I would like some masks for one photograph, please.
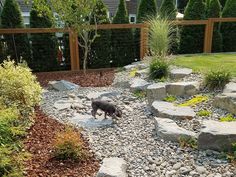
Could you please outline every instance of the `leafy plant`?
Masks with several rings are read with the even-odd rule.
[[[172,95],[168,95],[167,97],[162,100],[165,101],[170,102],[174,102],[178,99],[176,97]]]
[[[146,97],[147,95],[147,93],[145,91],[141,90],[136,90],[133,94],[134,96],[140,99],[142,99]]]
[[[40,103],[41,97],[42,89],[39,84],[36,80],[36,77],[32,74],[30,69],[23,63],[16,65],[14,61],[10,61],[8,60],[3,62],[0,66],[0,96],[3,102],[6,106],[10,107],[14,106],[19,109],[20,113],[26,115],[30,114],[33,110],[34,106],[35,106]]]
[[[76,132],[71,129],[68,129],[63,132],[59,132],[56,136],[56,138],[53,145],[54,147],[54,157],[57,159],[66,160],[71,159],[77,161],[81,161],[86,159],[87,155],[86,150],[84,150],[84,147],[81,136],[78,132]]]
[[[183,136],[182,135],[179,139],[180,146],[183,148],[184,147],[189,147],[195,149],[197,149],[197,140],[195,138],[191,138]]]
[[[178,106],[195,106],[200,103],[204,102],[208,100],[208,97],[206,96],[200,95],[198,95],[193,98],[189,100],[184,103],[183,103]]]
[[[232,114],[228,114],[227,116],[223,117],[220,118],[220,121],[223,122],[229,122],[236,121],[236,120],[233,116]]]
[[[150,17],[147,22],[149,25],[149,45],[152,55],[157,56],[163,57],[167,56],[168,53],[171,46],[172,40],[173,42],[173,33],[174,29],[173,26],[173,22],[171,21],[167,18],[161,18],[158,16],[154,16],[156,17]]]
[[[203,117],[208,117],[213,113],[211,111],[203,110],[202,110],[198,112],[197,115]]]
[[[162,79],[167,77],[169,72],[169,64],[164,59],[160,58],[154,58],[151,63],[149,67],[149,72],[150,78],[154,80],[158,79]]]
[[[223,89],[225,85],[229,82],[230,82],[231,77],[231,73],[227,71],[221,70],[219,71],[211,71],[205,75],[205,79],[204,80],[206,87],[210,89],[211,90]]]

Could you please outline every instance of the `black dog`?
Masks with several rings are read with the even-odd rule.
[[[122,117],[122,112],[118,109],[112,104],[105,101],[97,100],[92,100],[92,110],[91,112],[93,117],[94,115],[94,118],[96,118],[96,114],[98,109],[99,109],[105,112],[105,120],[107,115],[112,116],[110,117],[115,118],[115,116],[120,117]]]

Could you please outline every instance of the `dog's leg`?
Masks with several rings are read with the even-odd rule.
[[[107,117],[107,112],[105,112],[105,117],[103,118],[107,119],[107,118],[106,115]]]
[[[96,119],[97,109],[93,109],[91,112],[93,117]]]

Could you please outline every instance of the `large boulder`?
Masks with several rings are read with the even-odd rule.
[[[175,83],[170,83],[166,85],[166,90],[168,94],[176,96],[191,96],[197,94],[199,90],[200,84],[197,82],[177,82]]]
[[[187,130],[178,126],[173,120],[165,118],[155,118],[155,127],[156,135],[163,139],[167,141],[179,142],[179,140],[182,136],[183,137],[186,139],[196,138],[196,134],[193,132]]]
[[[124,159],[120,158],[105,158],[103,161],[102,166],[101,166],[97,175],[97,177],[128,177],[128,174],[126,173],[127,167],[127,165]]]
[[[216,96],[213,103],[214,106],[219,108],[224,109],[228,111],[233,114],[236,114],[236,93],[223,93],[223,94]]]
[[[158,83],[150,85],[147,88],[147,95],[148,103],[151,105],[154,101],[159,100],[163,100],[166,96],[166,84],[162,83]]]
[[[232,82],[228,83],[225,87],[223,92],[226,93],[236,93],[236,83],[235,82]]]
[[[230,150],[233,142],[234,144],[236,141],[236,122],[221,122],[210,120],[205,120],[204,122],[203,120],[202,128],[199,135],[198,139],[198,143],[199,149],[210,149],[219,151]]]
[[[136,76],[143,78],[147,78],[149,73],[149,68],[145,68],[147,69],[138,70],[135,75]]]
[[[181,79],[185,77],[190,75],[190,73],[191,75],[193,71],[191,70],[193,69],[185,68],[179,68],[177,69],[172,69],[170,72],[170,77],[173,79],[177,79],[175,80],[180,79]]]
[[[132,70],[133,69],[137,69],[142,70],[140,69],[145,69],[149,66],[147,64],[140,62],[135,62],[129,65],[124,66],[124,69],[128,71]]]
[[[68,81],[62,80],[58,81],[50,81],[48,84],[49,89],[53,89],[59,91],[68,91],[76,89],[80,87],[79,85],[72,83]]]
[[[151,84],[143,79],[137,78],[136,78],[130,81],[130,90],[133,91],[137,91],[142,90],[140,91],[146,90],[146,88]]]
[[[180,120],[187,119],[191,119],[197,115],[191,107],[184,107],[176,106],[172,103],[167,102],[163,101],[154,101],[152,104],[152,109],[153,113],[157,115],[159,117],[165,117],[167,118]]]

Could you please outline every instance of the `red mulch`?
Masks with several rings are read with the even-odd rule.
[[[114,70],[96,70],[92,71],[87,71],[85,75],[83,72],[84,71],[74,72],[55,72],[39,73],[35,73],[39,82],[40,82],[41,86],[46,87],[49,81],[58,80],[66,80],[74,83],[79,85],[83,87],[100,87],[107,86],[111,85],[114,79]]]
[[[54,140],[55,136],[58,131],[63,131],[65,128],[65,126],[57,121],[48,117],[39,110],[36,111],[35,124],[31,128],[25,141],[24,144],[27,151],[32,154],[31,159],[27,161],[25,165],[26,169],[27,177],[89,177],[94,176],[98,170],[99,166],[99,162],[93,157],[91,157],[84,162],[62,161],[57,160],[53,158],[51,153],[53,149],[52,144]],[[85,140],[85,144],[88,149],[88,144]]]

